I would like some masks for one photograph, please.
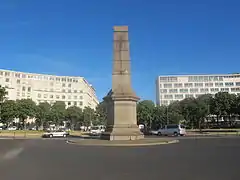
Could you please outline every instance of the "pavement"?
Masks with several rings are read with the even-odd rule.
[[[202,138],[184,138],[180,137],[180,143],[156,146],[134,147],[113,147],[79,146],[67,144],[64,139],[57,140],[53,139],[5,140],[0,140],[0,169],[1,179],[6,180],[20,179],[29,180],[55,179],[60,180],[73,179],[96,180],[135,180],[133,179],[144,180],[148,179],[155,180],[163,179],[170,180],[180,179],[189,180],[239,180],[240,138],[234,137],[230,137],[224,138],[220,137],[210,138],[212,137]]]

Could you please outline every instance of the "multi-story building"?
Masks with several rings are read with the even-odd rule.
[[[159,105],[168,105],[172,102],[178,100],[182,100],[185,98],[194,97],[196,98],[204,94],[215,94],[218,92],[227,92],[231,93],[240,94],[240,74],[217,74],[215,75],[192,75],[170,76],[159,76],[156,81],[156,103]]]
[[[81,108],[90,107],[94,109],[99,104],[94,88],[82,77],[59,76],[42,74],[29,73],[19,72],[7,70],[0,70],[0,85],[6,88],[7,92],[8,92],[7,97],[9,100],[26,99],[31,99],[37,103],[43,102],[47,102],[51,104],[57,101],[61,101],[65,102],[66,106],[67,107],[75,105]]]

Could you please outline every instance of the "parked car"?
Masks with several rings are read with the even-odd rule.
[[[105,131],[105,127],[103,126],[93,126],[92,128],[91,126],[90,135],[99,135],[103,132]]]
[[[13,127],[8,127],[7,131],[8,130],[13,130],[11,131],[17,130],[17,127],[15,126],[11,126]]]
[[[45,138],[61,137],[66,137],[70,134],[68,132],[61,130],[57,130],[55,131],[48,131],[44,133],[43,133],[42,137]]]
[[[168,135],[180,136],[178,135],[182,136],[186,135],[186,130],[184,125],[178,124],[168,124],[170,125],[165,125],[164,127],[159,129],[156,131],[152,131],[152,134],[162,136],[160,135],[170,136]]]

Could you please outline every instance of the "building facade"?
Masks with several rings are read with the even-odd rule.
[[[159,105],[168,105],[174,101],[179,101],[190,97],[194,97],[196,98],[204,94],[215,94],[218,92],[227,92],[236,94],[240,94],[240,74],[223,74],[219,75],[192,75],[170,76],[159,76],[156,81],[156,103]]]
[[[81,108],[88,107],[95,109],[99,102],[98,101],[95,90],[83,77],[58,76],[52,75],[19,72],[7,70],[0,70],[0,86],[5,87],[8,93],[6,98],[10,100],[25,99],[31,99],[38,104],[41,102],[47,102],[51,104],[57,101],[62,101],[66,103],[66,107],[73,106],[77,106]]]

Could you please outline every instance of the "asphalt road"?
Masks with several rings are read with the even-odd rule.
[[[156,180],[162,179],[167,180],[173,180],[177,179],[190,180],[239,180],[240,176],[239,170],[240,160],[240,138],[202,138],[197,139],[181,139],[179,144],[173,144],[156,146],[136,147],[104,147],[82,146],[66,144],[64,140],[53,140],[49,139],[43,140],[0,140],[0,180],[11,180],[15,179],[26,180],[41,180],[45,179],[56,180],[76,179],[91,180]]]

